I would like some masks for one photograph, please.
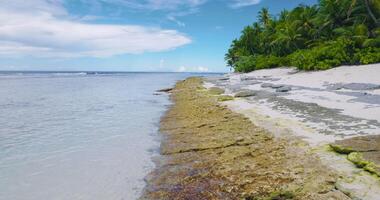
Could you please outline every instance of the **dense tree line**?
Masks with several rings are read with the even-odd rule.
[[[380,0],[320,0],[318,4],[313,6],[300,5],[292,10],[284,10],[277,16],[272,16],[267,8],[263,8],[259,13],[257,22],[249,26],[245,27],[239,39],[234,39],[225,57],[227,64],[238,72],[247,72],[259,69],[286,66],[294,66],[304,70],[313,70],[326,69],[342,65],[367,64],[380,62]]]

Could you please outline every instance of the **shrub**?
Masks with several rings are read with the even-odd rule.
[[[316,47],[309,49],[299,50],[295,52],[288,56],[289,61],[291,65],[296,67],[302,70],[323,70],[338,66],[344,64],[352,63],[351,55],[353,50],[353,42],[349,40],[345,39],[338,39],[340,40],[325,43]]]
[[[243,56],[239,58],[239,59],[236,63],[234,67],[235,71],[240,72],[247,72],[254,71],[254,69],[255,71],[256,61],[254,56]]]
[[[380,62],[380,48],[370,47],[371,48],[361,49],[357,49],[354,55],[354,60],[355,60],[357,64],[367,64],[376,63]]]
[[[260,69],[273,68],[282,66],[282,58],[271,55],[267,56],[259,55],[260,56],[256,56],[256,69]]]
[[[240,58],[239,59],[235,66],[235,71],[240,72],[249,72],[255,70],[263,69],[272,68],[283,66],[286,62],[286,58],[277,57],[272,55],[266,56],[262,55],[259,55],[255,56],[244,56]]]

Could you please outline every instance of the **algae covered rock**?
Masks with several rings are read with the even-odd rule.
[[[248,97],[256,95],[256,93],[254,91],[250,90],[242,90],[238,92],[233,96],[238,97]]]
[[[338,144],[334,143],[332,144],[330,144],[330,146],[335,152],[343,154],[348,154],[352,152],[354,152],[354,151],[351,147],[347,146],[342,146]]]
[[[378,176],[380,176],[380,156],[379,152],[362,152],[364,153],[357,152],[353,152],[349,154],[347,158],[357,166],[367,171],[377,175]]]
[[[351,138],[343,140],[335,141],[336,142],[330,145],[333,150],[339,153],[348,154],[347,159],[352,162],[358,167],[362,168],[367,171],[380,176],[380,138],[379,134],[374,136],[363,136]]]
[[[335,141],[335,143],[329,145],[334,149],[334,150],[340,153],[344,153],[346,154],[352,152],[359,152],[376,151],[380,151],[380,135],[374,135],[372,136],[363,136],[357,137],[341,140]]]
[[[234,99],[234,97],[227,95],[222,95],[218,97],[218,101],[229,101]]]
[[[214,95],[219,95],[224,93],[225,91],[226,90],[216,87],[211,87],[210,89],[209,87],[209,92]]]

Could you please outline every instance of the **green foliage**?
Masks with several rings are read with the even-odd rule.
[[[289,61],[291,65],[296,67],[302,70],[324,70],[344,64],[351,64],[350,56],[348,52],[352,45],[352,41],[342,39],[337,41],[327,42],[319,46],[309,49],[299,50],[292,54],[288,56]]]
[[[254,56],[250,55],[251,56],[246,56],[240,57],[239,61],[237,62],[235,66],[235,70],[239,72],[248,72],[261,69],[269,68],[273,68],[281,66],[286,65],[287,61],[286,58],[279,57],[271,55],[267,56],[261,55]]]
[[[358,49],[355,54],[354,56],[354,60],[358,62],[356,63],[364,64],[379,63],[380,61],[380,48],[372,47],[368,47],[370,48],[362,49]]]
[[[235,71],[242,72],[248,72],[256,70],[256,60],[254,56],[241,56],[238,61],[234,64]]]
[[[256,56],[256,69],[274,68],[282,65],[284,59],[282,58],[271,55],[267,56],[259,55],[260,56]]]
[[[380,3],[375,0],[365,0],[361,1],[353,0],[320,0],[318,5],[310,6],[301,5],[289,11],[285,10],[281,12],[278,18],[273,17],[267,8],[263,8],[259,13],[258,18],[258,22],[244,28],[241,37],[233,41],[233,42],[225,57],[228,65],[232,67],[238,72],[247,72],[260,69],[278,67],[288,65],[295,66],[303,70],[316,70],[327,69],[345,64],[366,64],[379,62],[380,42]]]

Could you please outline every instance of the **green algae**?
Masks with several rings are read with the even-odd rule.
[[[348,160],[352,162],[358,167],[363,168],[368,164],[369,164],[368,161],[364,160],[362,154],[362,153],[357,152],[354,152],[350,153],[347,157]]]
[[[223,89],[216,87],[213,87],[209,88],[209,93],[213,95],[219,95],[224,93],[225,92],[224,89]]]
[[[377,136],[363,136],[359,137],[343,140],[337,141],[330,145],[331,149],[335,152],[341,154],[346,154],[349,161],[350,161],[356,166],[363,169],[368,172],[376,176],[380,177],[380,166],[375,163],[379,158],[378,156],[380,152],[378,150],[378,140]]]
[[[330,144],[330,146],[332,149],[334,151],[338,153],[344,154],[348,154],[352,152],[354,152],[354,150],[350,147],[346,147],[341,145],[335,144]]]
[[[362,168],[367,171],[380,177],[380,173],[379,168],[380,170],[379,166],[372,162],[365,159],[362,153],[358,152],[353,152],[348,155],[347,159],[354,163],[357,167]]]
[[[225,101],[229,101],[234,100],[234,97],[227,95],[222,95],[218,97],[218,101],[222,101],[221,102]]]

